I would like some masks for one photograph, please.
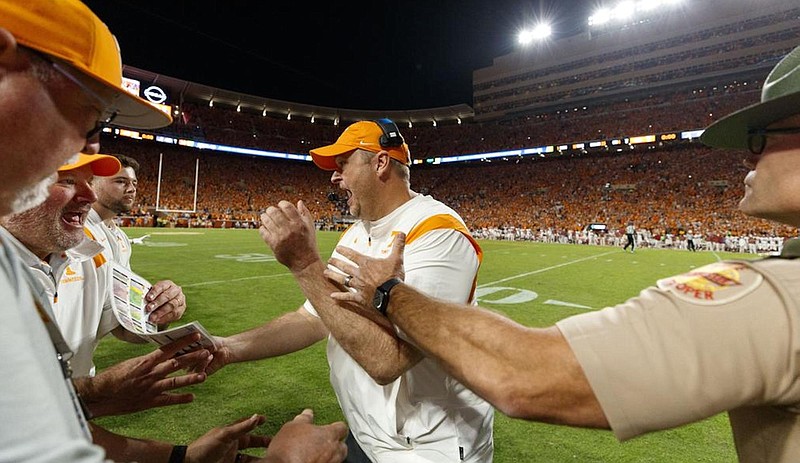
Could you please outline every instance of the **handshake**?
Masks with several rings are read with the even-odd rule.
[[[205,382],[208,376],[205,370],[214,358],[214,353],[206,349],[194,350],[184,354],[179,354],[200,340],[201,334],[194,333],[162,346],[149,354],[123,361],[105,369],[94,377],[80,377],[72,380],[90,418],[127,414],[158,407],[188,403],[194,400],[193,393],[178,393],[174,390]],[[275,436],[260,436],[250,432],[266,421],[265,416],[257,414],[211,430],[187,446],[174,446],[164,443],[136,440],[148,455],[164,454],[164,460],[182,454],[186,462],[214,463],[218,462],[289,461],[342,462],[346,456],[346,447],[343,441],[347,433],[347,427],[342,421],[323,426],[313,425],[313,410],[306,409],[284,425]],[[129,459],[130,455],[121,453],[126,446],[120,441],[126,439],[91,423],[93,441],[106,449],[107,455],[115,460]],[[266,457],[258,458],[238,452],[248,448],[266,448]]]

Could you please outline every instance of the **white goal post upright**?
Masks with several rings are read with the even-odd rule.
[[[197,209],[197,201],[199,177],[199,157],[196,161],[196,165],[193,194],[193,206],[191,210],[182,210],[164,209],[160,208],[160,196],[162,177],[163,157],[163,153],[160,153],[157,186],[155,210],[158,212],[164,212],[171,213],[169,212],[186,213],[196,213]]]

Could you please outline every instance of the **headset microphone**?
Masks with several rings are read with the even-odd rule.
[[[332,191],[327,194],[327,197],[328,201],[334,203],[345,202],[348,200],[347,199],[346,195],[342,197],[340,197],[337,193],[337,192]]]

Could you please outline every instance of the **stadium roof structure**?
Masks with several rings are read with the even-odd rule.
[[[177,107],[186,102],[202,105],[217,105],[249,112],[282,117],[302,117],[336,124],[369,119],[389,118],[400,124],[421,124],[430,125],[456,123],[474,118],[474,110],[466,104],[432,108],[409,110],[364,110],[318,106],[273,99],[226,90],[160,74],[126,65],[123,69],[124,77],[139,81],[142,86],[156,86],[165,92],[165,101],[155,101],[159,103],[166,103]],[[147,91],[142,89],[141,93],[146,97]]]

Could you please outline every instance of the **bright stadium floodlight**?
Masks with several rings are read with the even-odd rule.
[[[613,10],[612,15],[617,19],[625,20],[633,16],[635,12],[635,7],[633,1],[623,1],[616,6]]]
[[[611,10],[603,8],[596,11],[593,15],[589,17],[588,22],[589,26],[597,26],[602,25],[607,23],[611,20],[612,14]]]
[[[623,0],[612,8],[602,8],[596,11],[594,15],[588,18],[588,26],[599,26],[607,24],[613,21],[623,24],[631,24],[637,13],[642,13],[652,18],[655,12],[658,12],[667,8],[673,8],[685,2],[685,0]]]
[[[532,31],[528,30],[523,30],[519,32],[518,37],[518,43],[523,46],[526,45],[530,44],[533,40],[533,35]]]
[[[545,39],[550,37],[552,33],[552,27],[548,24],[543,23],[538,25],[534,28],[533,34],[534,32],[534,38],[540,40]]]
[[[640,11],[652,11],[657,9],[661,7],[665,3],[661,0],[651,0],[647,1],[641,1],[637,3],[637,9]]]
[[[552,33],[552,29],[550,25],[545,23],[540,23],[532,29],[525,29],[519,32],[518,37],[518,42],[522,45],[527,45],[534,41],[543,40],[549,38]]]

